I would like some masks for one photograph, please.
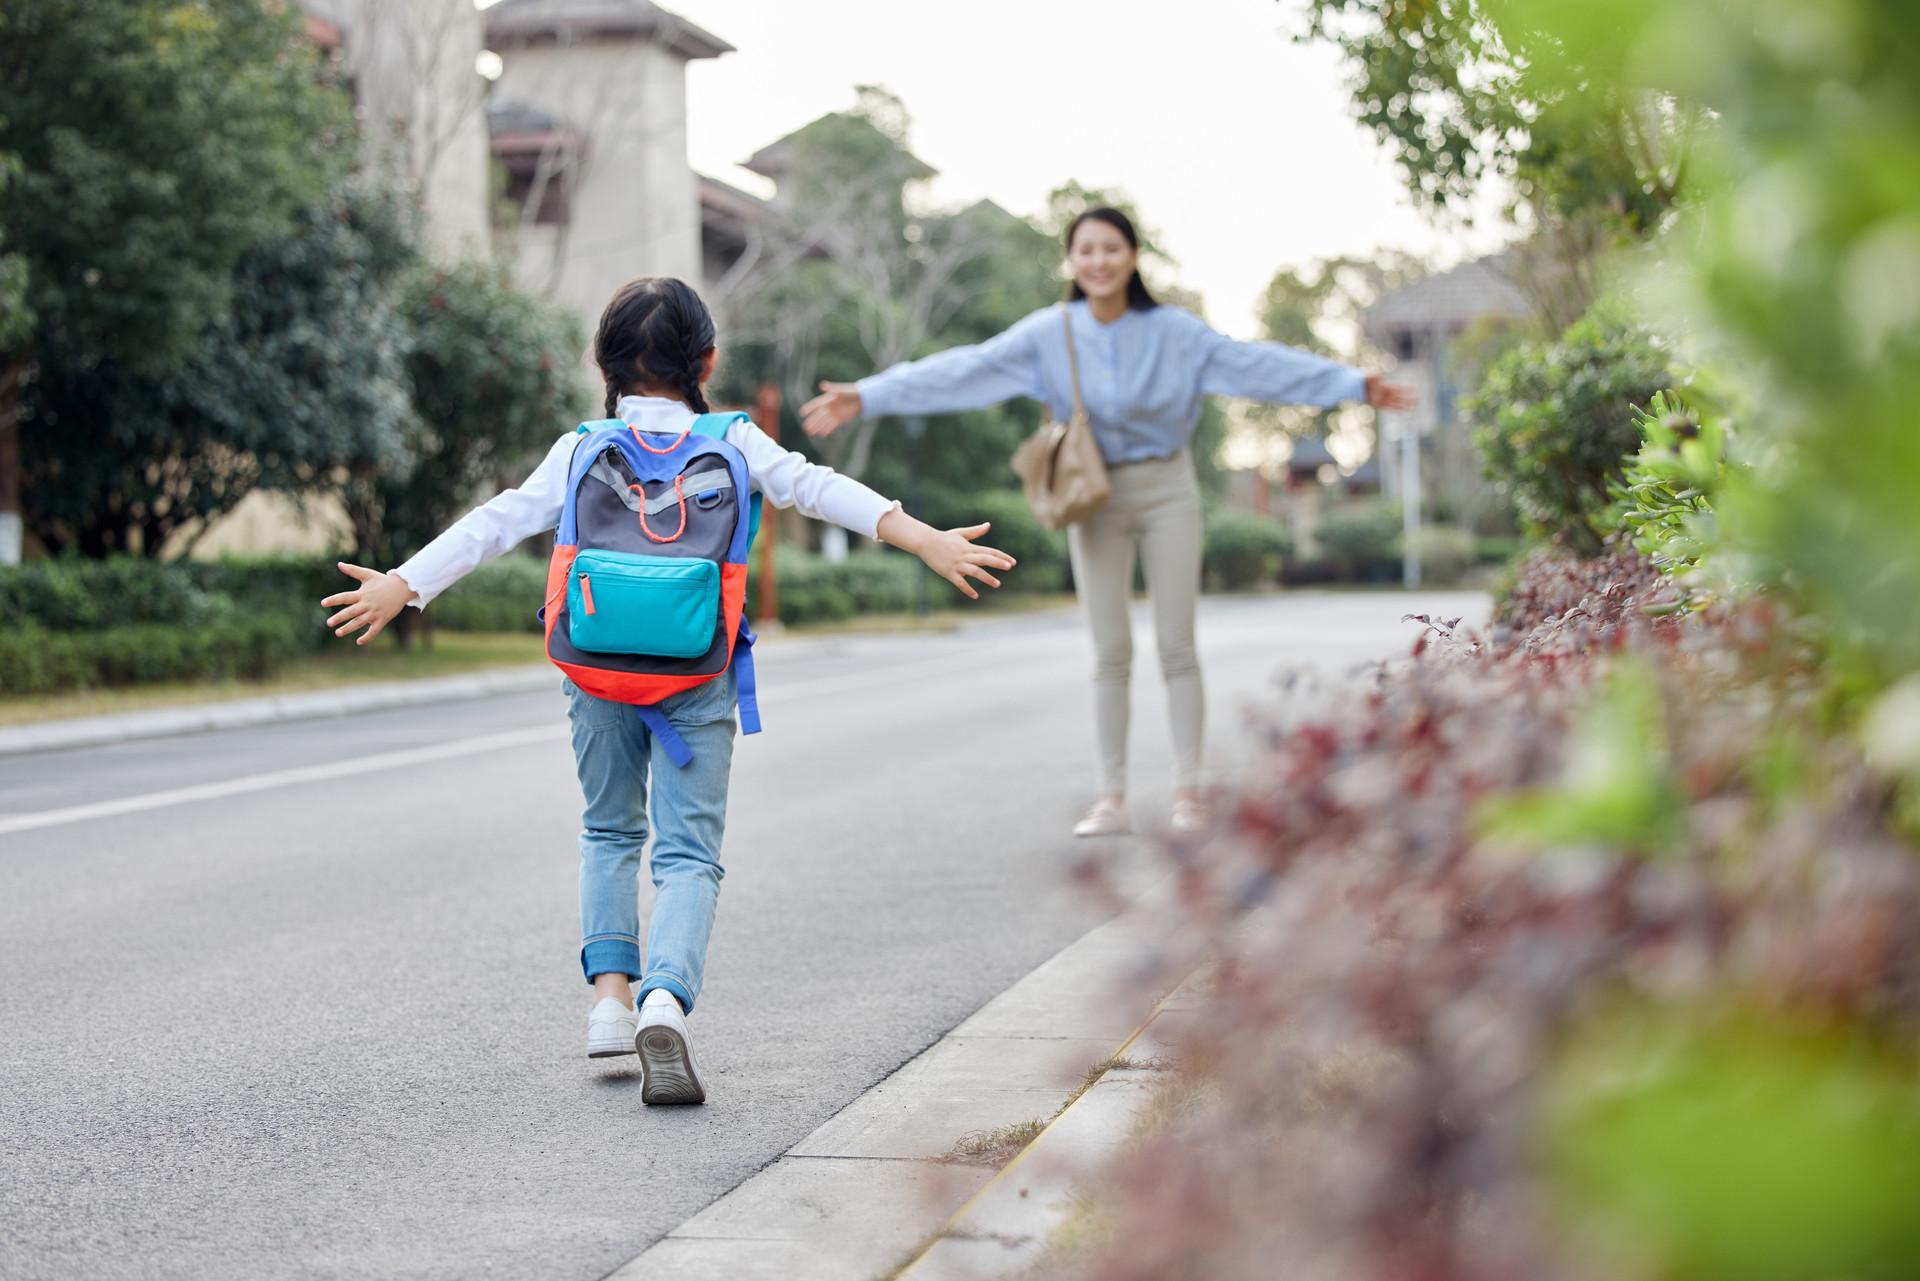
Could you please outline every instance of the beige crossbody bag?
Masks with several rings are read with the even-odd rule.
[[[1105,503],[1111,493],[1111,484],[1083,402],[1069,308],[1062,303],[1073,397],[1072,419],[1065,425],[1050,417],[1013,453],[1012,466],[1021,479],[1027,500],[1039,524],[1055,531],[1085,519]]]

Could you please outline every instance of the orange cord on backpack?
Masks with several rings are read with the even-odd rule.
[[[691,427],[682,432],[670,445],[664,448],[656,448],[648,444],[641,430],[637,427],[630,428],[640,447],[650,453],[661,455],[672,453],[690,436],[692,431]]]
[[[687,506],[683,491],[683,476],[675,476],[674,481],[674,492],[679,505],[680,517],[679,526],[671,536],[656,535],[647,524],[645,504],[646,496],[644,488],[639,484],[630,484],[629,489],[640,494],[642,502],[637,512],[643,533],[655,543],[670,543],[682,536],[686,530],[688,518]]]

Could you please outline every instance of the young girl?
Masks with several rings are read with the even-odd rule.
[[[1144,563],[1170,713],[1175,762],[1173,830],[1196,831],[1208,821],[1200,787],[1204,700],[1193,627],[1201,577],[1202,503],[1188,446],[1208,393],[1328,407],[1351,399],[1396,411],[1412,406],[1411,394],[1380,376],[1273,343],[1230,341],[1188,310],[1155,302],[1138,272],[1138,238],[1128,217],[1104,206],[1081,213],[1067,231],[1066,249],[1073,282],[1068,305],[1036,311],[993,339],[896,366],[854,384],[828,383],[802,410],[808,434],[824,436],[856,418],[960,411],[1023,396],[1044,400],[1062,422],[1068,406],[1083,400],[1114,490],[1106,504],[1067,532],[1075,586],[1086,611],[1095,650],[1093,681],[1101,795],[1073,828],[1077,836],[1103,836],[1130,830],[1125,794],[1132,636],[1128,607],[1136,550]]]
[[[723,675],[660,702],[658,710],[691,750],[692,762],[678,767],[632,706],[592,696],[565,680],[577,768],[585,799],[581,853],[582,967],[596,997],[587,1022],[589,1057],[640,1053],[644,1103],[703,1103],[706,1093],[685,1026],[700,989],[722,870],[720,859],[734,734],[735,677],[731,668]],[[680,437],[708,407],[702,391],[717,362],[715,323],[697,294],[678,279],[642,278],[622,286],[604,311],[593,348],[606,385],[606,412],[641,433]],[[365,645],[408,605],[419,609],[479,564],[558,524],[578,434],[561,435],[528,480],[468,513],[407,562],[386,574],[344,563],[339,567],[361,585],[321,602],[339,610],[327,621],[340,637],[359,631]],[[930,528],[866,486],[782,448],[749,422],[729,427],[726,438],[747,460],[753,486],[768,500],[912,552],[969,598],[979,598],[971,579],[998,588],[992,569],[1011,570],[1016,562],[1004,553],[974,543],[989,525],[943,531]],[[650,869],[656,892],[643,964],[639,943],[637,876],[649,829],[649,772],[654,843]]]

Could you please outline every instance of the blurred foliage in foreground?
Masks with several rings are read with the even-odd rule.
[[[1816,1281],[1920,1276],[1920,492],[1920,8],[1894,0],[1732,3],[1728,0],[1326,0],[1311,7],[1356,65],[1359,113],[1405,138],[1408,175],[1451,200],[1489,163],[1569,222],[1610,187],[1638,239],[1629,297],[1701,379],[1684,391],[1647,386],[1577,443],[1613,436],[1557,504],[1528,511],[1542,534],[1605,552],[1578,561],[1536,551],[1487,629],[1426,617],[1411,660],[1314,711],[1298,689],[1220,839],[1180,857],[1193,950],[1167,957],[1170,982],[1204,955],[1217,963],[1181,1054],[1204,1100],[1108,1170],[1111,1235],[1057,1270],[1087,1277],[1345,1281]],[[1655,153],[1685,164],[1644,203],[1619,183]],[[1516,449],[1515,469],[1551,469],[1555,453],[1537,441]],[[1659,125],[1622,152],[1612,127],[1637,119]],[[1604,118],[1594,141],[1563,123]],[[1684,157],[1638,144],[1684,140]]]

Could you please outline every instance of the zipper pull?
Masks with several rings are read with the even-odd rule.
[[[592,616],[596,613],[590,582],[590,575],[582,574],[580,578],[585,615]]]

